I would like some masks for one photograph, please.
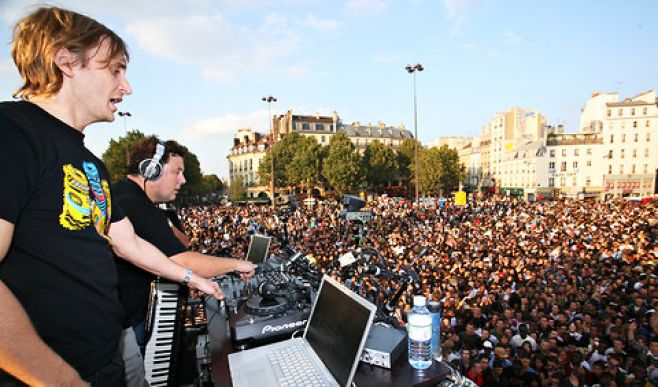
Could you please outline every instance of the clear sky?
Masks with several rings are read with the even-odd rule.
[[[119,107],[133,114],[124,124],[164,139],[176,139],[198,155],[203,172],[228,177],[227,155],[234,131],[245,126],[264,133],[268,130],[268,111],[261,97],[273,94],[279,101],[271,106],[275,115],[289,109],[306,114],[337,112],[344,122],[402,124],[413,130],[413,77],[404,70],[405,65],[419,62],[426,68],[417,77],[419,139],[426,144],[441,136],[476,135],[495,113],[516,106],[541,110],[551,124],[564,123],[568,132],[577,131],[580,110],[593,91],[618,91],[622,99],[658,87],[658,1],[650,0],[553,0],[549,1],[509,0],[131,0],[62,0],[50,3],[88,14],[110,27],[128,42],[131,58],[127,74],[134,90]],[[0,0],[0,94],[8,100],[20,82],[10,56],[11,29],[15,21],[39,0]],[[87,146],[100,157],[110,140],[125,134],[123,119],[119,116],[114,123],[93,125],[85,130]]]

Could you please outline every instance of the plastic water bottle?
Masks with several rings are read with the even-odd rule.
[[[414,306],[408,314],[408,356],[410,365],[414,368],[419,369],[425,369],[430,367],[432,363],[431,345],[432,331],[432,317],[425,305],[426,301],[425,297],[416,295],[414,298]]]
[[[441,341],[441,336],[440,329],[441,325],[440,306],[438,301],[428,301],[428,309],[432,317],[432,329],[431,348],[432,356],[435,360],[440,361],[442,360]]]

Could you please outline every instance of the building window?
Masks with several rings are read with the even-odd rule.
[[[644,156],[645,158],[649,157],[650,151],[649,153],[649,148],[645,148]]]
[[[608,174],[612,174],[612,165],[608,165]]]
[[[564,172],[566,171],[567,166],[567,162],[565,161],[564,160],[561,164],[561,171]]]
[[[649,142],[651,141],[651,134],[652,133],[648,132],[646,134],[646,141]]]
[[[555,150],[550,150],[550,156],[551,158],[555,157]]]
[[[549,178],[548,181],[548,186],[550,187],[554,187],[555,185],[555,179],[553,178]]]
[[[620,158],[623,159],[625,154],[625,149],[621,149],[620,152]]]
[[[573,163],[573,168],[576,169],[578,168],[578,163],[579,162],[575,161]]]
[[[634,164],[632,164],[631,169],[631,173],[634,174],[636,173],[636,165]]]
[[[650,125],[650,121],[648,120],[646,120],[645,124],[645,128],[646,126],[648,128]]]
[[[625,143],[626,135],[627,134],[622,134],[622,137],[621,142],[624,143]]]
[[[620,108],[618,110],[618,116],[622,116],[623,114],[623,110],[624,109]]]
[[[326,138],[323,134],[323,136],[321,136],[321,142],[324,144],[326,142]]]
[[[572,177],[572,186],[574,186],[574,188],[577,184],[577,177],[573,176],[575,177]]]
[[[302,123],[302,130],[306,131],[310,130],[310,124],[308,123]]]
[[[633,115],[634,117],[635,113],[635,108],[631,108],[631,115]]]
[[[587,148],[586,153],[587,155],[591,155],[592,154],[592,150],[591,148]]]
[[[591,178],[592,177],[588,176],[586,178],[586,186],[590,186],[591,184]]]
[[[562,187],[566,186],[566,178],[562,177],[560,180],[560,186]]]
[[[637,157],[637,150],[635,149],[633,149],[632,157],[635,158]]]
[[[611,109],[607,109],[607,116],[610,117],[611,115]]]
[[[614,136],[612,133],[610,136],[610,142],[611,144],[614,143]]]
[[[568,150],[564,149],[562,151],[562,156],[565,157],[567,156],[567,151]]]
[[[592,163],[591,165],[591,160],[587,160],[587,166],[590,167],[591,167]]]
[[[644,107],[643,110],[643,115],[647,115],[647,107]]]
[[[644,164],[643,167],[643,173],[646,174],[647,174],[648,170],[648,164]]]
[[[637,121],[633,121],[633,128],[637,128]]]
[[[549,162],[549,169],[553,169],[554,171],[555,167],[555,162]]]
[[[315,126],[315,130],[319,131],[323,131],[324,129],[324,124],[320,123],[316,123]]]
[[[574,156],[579,156],[579,149],[574,149]]]
[[[639,135],[640,134],[636,133],[634,135],[634,142],[638,142]]]
[[[614,158],[613,157],[613,150],[611,150],[613,149],[609,150],[608,157],[610,159]]]
[[[619,174],[624,174],[624,166],[623,164],[619,166]]]

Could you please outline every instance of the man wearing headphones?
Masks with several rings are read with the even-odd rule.
[[[162,142],[153,135],[139,141],[132,149],[129,155],[128,175],[113,186],[114,197],[134,226],[136,234],[155,245],[173,261],[180,265],[191,269],[194,273],[207,278],[230,272],[237,272],[246,279],[254,275],[255,267],[250,261],[227,258],[219,258],[191,251],[183,244],[176,234],[177,230],[157,204],[174,200],[180,188],[186,181],[184,175],[184,157],[187,152],[185,148],[174,141]],[[138,330],[146,316],[150,283],[155,276],[117,258],[116,262],[119,275],[119,294],[126,313],[122,343],[127,382],[128,386],[144,386],[144,365],[132,325]]]

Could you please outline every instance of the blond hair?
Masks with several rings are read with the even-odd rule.
[[[114,58],[122,54],[128,60],[128,51],[125,43],[118,35],[104,25],[89,17],[67,10],[55,7],[41,7],[19,21],[13,29],[13,40],[11,50],[13,59],[22,78],[24,84],[14,92],[13,97],[17,98],[28,99],[33,96],[52,96],[60,90],[63,80],[62,72],[55,63],[56,54],[61,48],[65,48],[77,56],[77,63],[85,66],[89,58],[85,56],[86,52],[94,47],[98,48],[102,40],[109,39],[109,56],[101,61],[107,65]]]

